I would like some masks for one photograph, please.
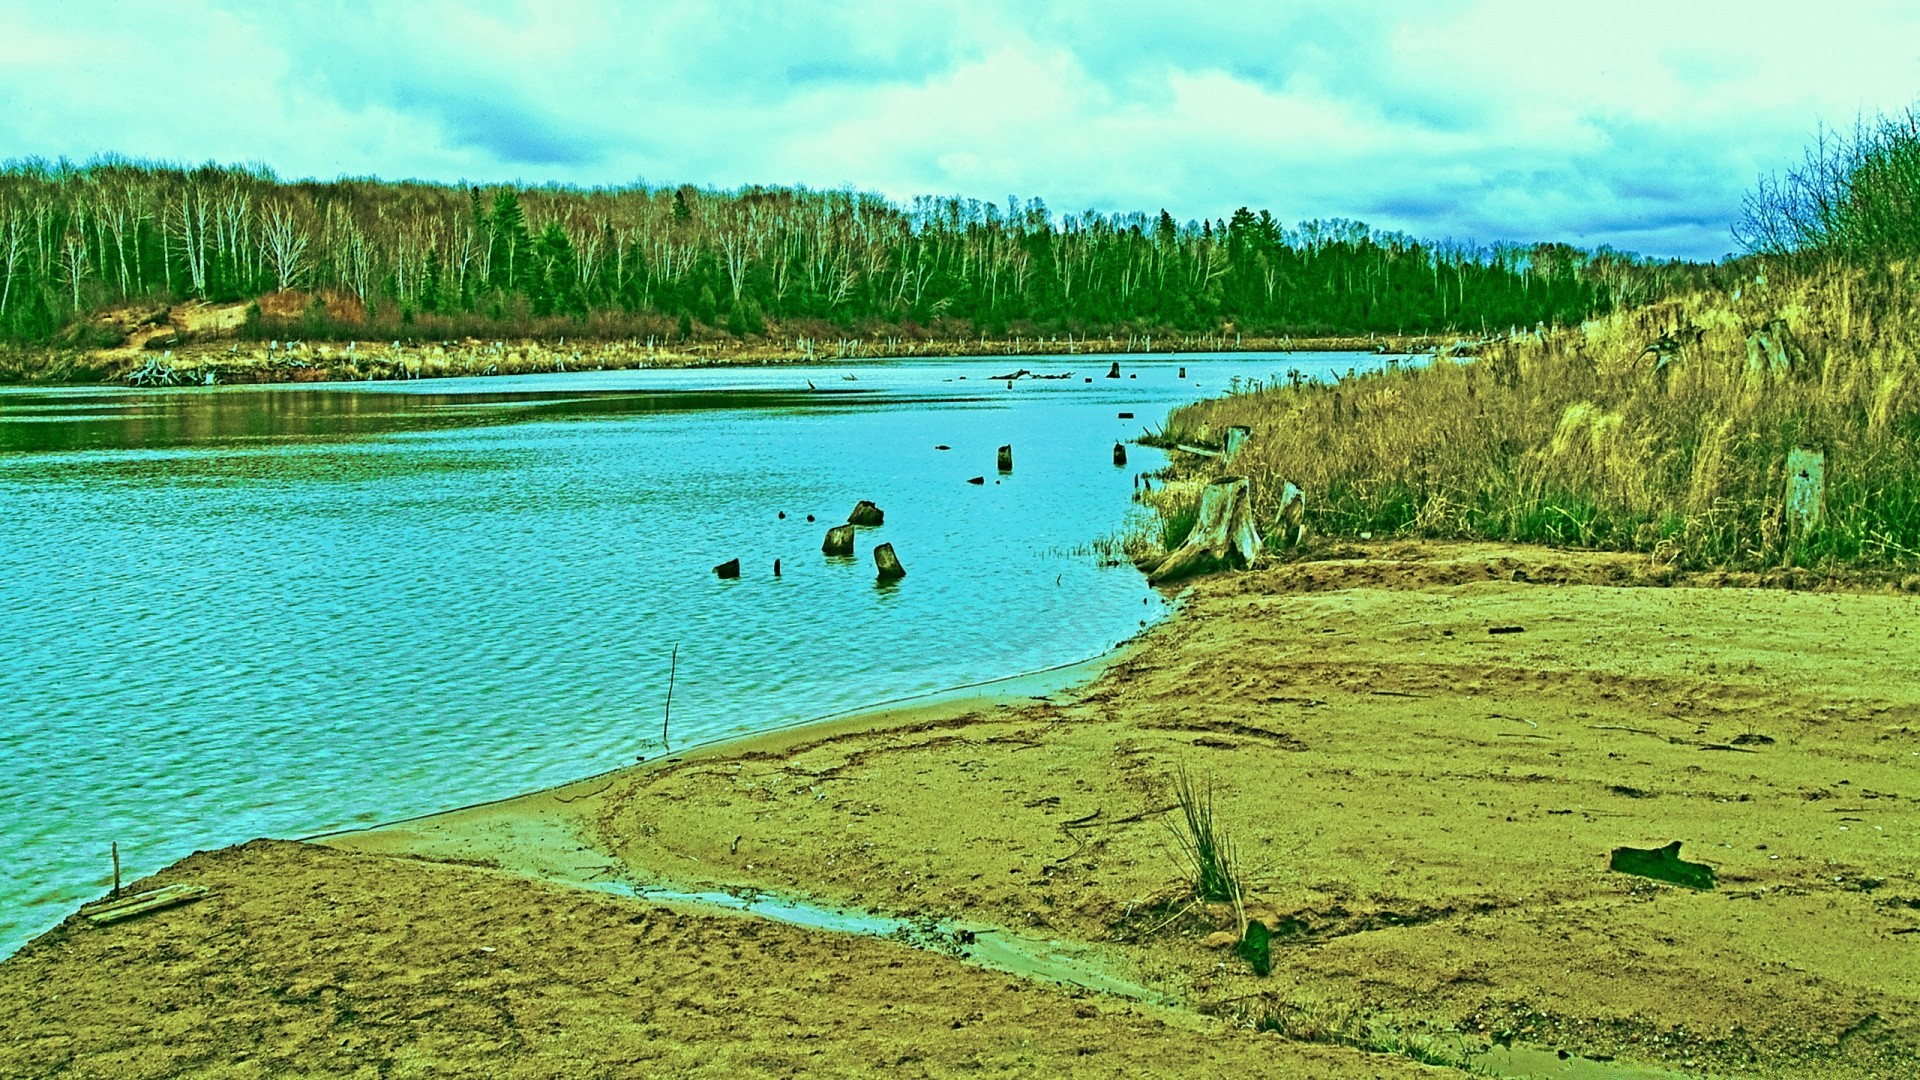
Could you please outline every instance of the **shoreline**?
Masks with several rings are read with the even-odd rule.
[[[1134,356],[1170,359],[1215,354],[1362,352],[1383,355],[1418,355],[1462,344],[1458,335],[1353,335],[1349,336],[1234,338],[1194,336],[1172,349],[1158,337],[1073,339],[852,339],[834,343],[721,340],[678,343],[631,340],[576,342],[531,339],[398,342],[286,342],[210,337],[159,352],[135,347],[88,351],[19,346],[0,353],[0,386],[166,386],[298,384],[311,382],[380,381],[601,370],[677,369],[734,366],[825,365],[907,359],[1005,359]]]
[[[1486,1048],[1509,1044],[1690,1074],[1864,1078],[1895,1073],[1920,1053],[1920,967],[1901,960],[1920,942],[1920,792],[1912,791],[1920,691],[1896,675],[1920,663],[1912,597],[1896,592],[1676,587],[1640,556],[1493,545],[1401,541],[1194,583],[1170,616],[1101,657],[1039,672],[1066,689],[1039,696],[1017,675],[802,724],[694,747],[525,796],[293,843],[265,841],[190,857],[143,883],[206,883],[214,897],[100,932],[72,918],[0,965],[0,1024],[26,1033],[14,1059],[26,1073],[137,1049],[160,1060],[232,1061],[217,1015],[279,1016],[258,1038],[287,1069],[350,1071],[341,1039],[384,1055],[433,1053],[437,1062],[548,1061],[561,1052],[688,1065],[721,1053],[749,1072],[828,1068],[860,1072],[911,1059],[945,1073],[1003,1049],[1058,1075],[1088,1044],[1147,1066],[1298,1076],[1415,1075],[1413,1060],[1497,1065]],[[698,908],[635,885],[772,897],[1083,950],[1125,983],[1190,1005],[1181,1014],[1126,997],[1010,980],[928,947]],[[1232,952],[1233,907],[1191,902],[1168,833],[1176,769],[1205,784],[1243,856],[1246,916],[1272,933],[1274,972],[1261,978]],[[1673,842],[1717,873],[1716,888],[1700,892],[1608,870],[1608,850]],[[152,1042],[154,1010],[184,992],[217,1012]],[[491,1001],[510,1021],[457,1011],[462,1001]],[[1077,1023],[1124,1025],[1089,1044]],[[567,1040],[520,1034],[562,1025]]]
[[[1178,614],[1177,604],[1162,618],[1109,650],[1092,657],[875,702],[743,734],[729,735],[692,743],[679,750],[665,749],[656,755],[531,790],[366,825],[344,827],[292,838],[297,843],[314,843],[391,830],[534,800],[556,799],[599,781],[627,779],[669,765],[735,754],[774,752],[798,742],[850,732],[873,732],[894,724],[909,724],[955,716],[1025,700],[1045,700],[1049,695],[1082,689],[1137,647],[1144,638]],[[992,687],[999,692],[977,692]]]

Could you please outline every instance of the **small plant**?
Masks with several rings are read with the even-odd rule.
[[[1213,809],[1213,791],[1211,781],[1202,789],[1196,787],[1182,767],[1177,774],[1175,795],[1183,814],[1182,824],[1172,826],[1173,833],[1189,872],[1195,896],[1202,901],[1229,902],[1239,908],[1243,894],[1237,868],[1234,848],[1228,835],[1215,821]]]

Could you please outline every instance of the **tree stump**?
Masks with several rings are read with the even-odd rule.
[[[1251,566],[1261,547],[1261,539],[1253,523],[1249,480],[1243,476],[1223,476],[1212,481],[1203,490],[1195,525],[1181,546],[1147,569],[1149,583],[1155,584],[1225,568],[1246,568]]]
[[[1187,376],[1187,369],[1182,365],[1178,370],[1178,379],[1184,380]]]
[[[1105,378],[1116,379],[1121,378],[1120,366],[1117,361],[1112,363],[1109,371]]]
[[[984,485],[985,481],[984,476],[976,476],[967,480],[967,483],[974,485]]]
[[[1127,465],[1127,453],[1124,444],[1120,442],[1115,442],[1113,449],[1113,464],[1117,467],[1123,467]]]
[[[906,572],[897,558],[891,543],[882,543],[873,550],[879,579],[883,581],[896,580],[905,576]]]
[[[850,514],[847,523],[854,526],[875,527],[882,525],[884,521],[884,512],[871,501],[860,500]]]
[[[740,577],[740,560],[736,558],[713,567],[713,571],[720,579],[736,579]]]
[[[822,548],[823,553],[830,556],[850,556],[854,552],[855,527],[849,524],[831,527],[827,532]]]
[[[1246,441],[1250,434],[1250,428],[1237,425],[1228,428],[1225,435],[1222,452],[1223,460],[1232,458]]]
[[[1013,457],[1011,445],[1002,445],[997,452],[997,468],[1000,473],[1010,473],[1013,469]]]
[[[1288,481],[1283,487],[1280,504],[1276,511],[1272,531],[1285,546],[1296,547],[1303,543],[1307,534],[1304,492],[1294,484]]]
[[[1797,537],[1813,526],[1821,517],[1824,509],[1826,465],[1824,451],[1808,447],[1795,447],[1790,452],[1787,461],[1787,487],[1785,499],[1785,520],[1789,534]]]

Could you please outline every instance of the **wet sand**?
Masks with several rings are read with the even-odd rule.
[[[446,1073],[842,1072],[1363,1076],[1424,1072],[1405,1055],[1317,1045],[1330,1038],[1401,1050],[1510,1041],[1692,1074],[1855,1077],[1912,1075],[1920,1054],[1920,598],[1894,591],[1642,587],[1669,578],[1637,558],[1470,545],[1376,545],[1333,559],[1199,582],[1181,610],[1080,688],[928,703],[682,755],[524,798],[302,845],[264,842],[187,859],[154,879],[212,884],[216,897],[103,931],[70,920],[0,966],[0,1073],[88,1075]],[[861,911],[933,919],[1075,944],[1106,971],[1180,1002],[1174,1009],[1010,976],[936,949],[595,892],[658,884],[760,890]],[[1228,948],[1233,912],[1187,900],[1167,823],[1177,769],[1214,788],[1217,814],[1238,843],[1251,915],[1274,929],[1274,972],[1259,979]],[[1609,850],[1673,842],[1718,873],[1718,888],[1701,892],[1608,871]]]

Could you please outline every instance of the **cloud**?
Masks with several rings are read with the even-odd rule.
[[[1289,219],[1341,216],[1431,237],[1604,243],[1661,255],[1718,256],[1731,245],[1727,227],[1756,176],[1791,163],[1817,123],[1848,124],[1858,112],[1905,107],[1920,89],[1920,12],[1896,3],[1647,2],[1554,6],[1508,0],[1216,5],[1120,0],[1097,4],[715,2],[635,5],[606,0],[500,3],[245,3],[205,0],[149,8],[82,0],[59,6],[0,1],[0,156],[87,157],[104,151],[177,160],[264,161],[286,176],[374,175],[459,181],[850,185],[904,199],[919,194],[1042,196],[1054,210],[1171,210],[1178,218],[1223,217],[1244,203]]]

